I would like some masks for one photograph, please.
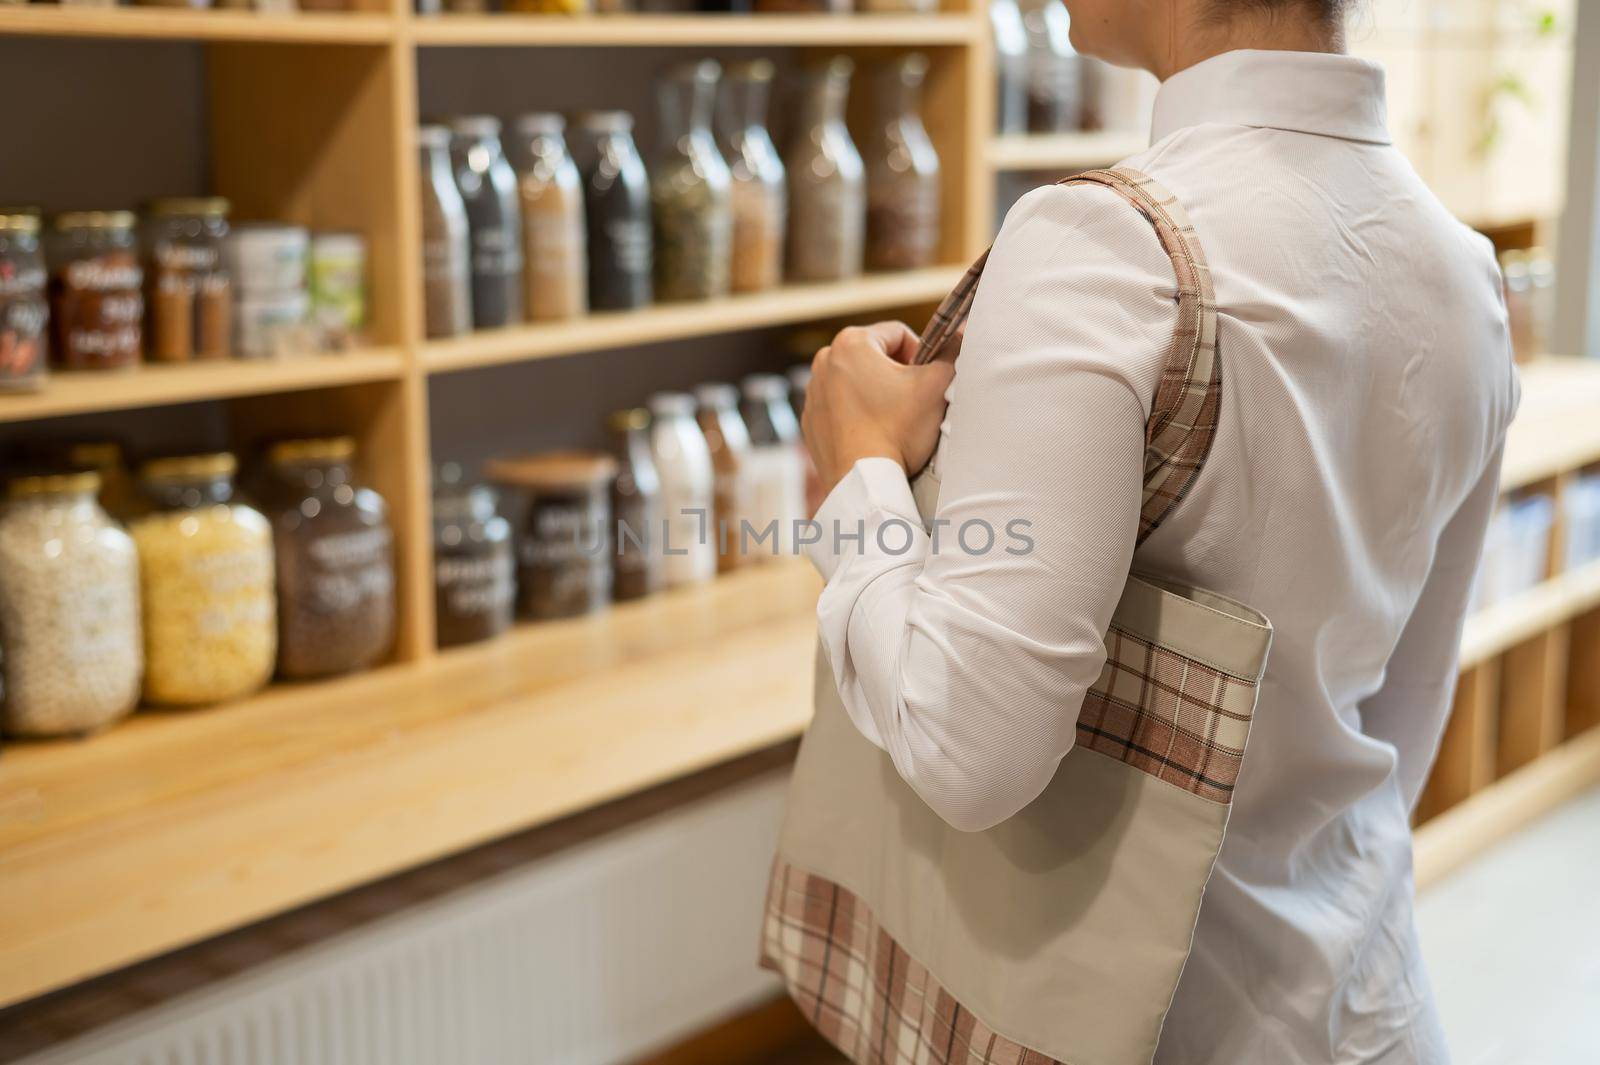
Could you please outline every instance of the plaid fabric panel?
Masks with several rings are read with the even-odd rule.
[[[1143,497],[1138,540],[1144,541],[1189,491],[1210,449],[1220,410],[1221,362],[1217,355],[1217,317],[1211,275],[1193,227],[1179,201],[1145,174],[1125,168],[1106,171],[1090,171],[1065,180],[1062,184],[1096,184],[1109,188],[1131,204],[1154,228],[1175,269],[1178,320],[1155,395],[1147,431]],[[989,254],[985,252],[941,304],[922,335],[917,363],[924,363],[951,356],[953,343],[961,335]]]
[[[780,858],[774,865],[766,906],[761,963],[782,976],[794,1001],[814,1027],[856,1065],[1064,1065],[1058,1061],[996,1034],[953,998],[924,967],[911,958],[877,922],[864,901],[833,882],[791,866]]]
[[[1210,801],[1229,804],[1238,775],[1255,703],[1255,685],[1114,628],[1106,636],[1107,658],[1100,677],[1083,700],[1076,731],[1078,745],[1111,757]]]

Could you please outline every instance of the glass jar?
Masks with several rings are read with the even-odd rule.
[[[661,482],[653,460],[649,438],[650,414],[643,407],[616,411],[607,419],[613,454],[618,463],[617,475],[612,485],[612,510],[617,541],[613,562],[613,598],[618,601],[642,598],[660,590],[664,584],[663,561],[659,539],[662,535]]]
[[[866,205],[863,163],[845,125],[844,114],[854,62],[842,56],[806,72],[798,134],[785,161],[789,178],[791,199],[788,244],[789,275],[793,280],[815,282],[841,280],[858,275],[862,268]]]
[[[93,472],[20,477],[9,482],[7,503],[0,512],[0,640],[5,646],[4,674],[6,697],[0,723],[6,733],[29,736],[61,736],[95,731],[133,711],[139,697],[143,658],[140,630],[138,558],[131,539],[95,502],[99,479]]]
[[[694,397],[684,393],[664,392],[650,397],[652,457],[661,482],[662,510],[661,538],[666,586],[679,587],[712,580],[717,570],[716,542],[710,526],[714,509],[714,472],[708,444],[696,421]]]
[[[867,267],[878,270],[904,270],[930,266],[937,258],[940,233],[940,160],[920,117],[921,90],[929,67],[927,56],[911,52],[885,68],[880,79],[876,115],[867,149]]]
[[[774,65],[770,60],[759,59],[730,64],[726,71],[719,100],[718,127],[731,175],[732,235],[730,287],[733,292],[752,292],[772,288],[781,281],[786,215],[786,178],[784,166],[765,125]]]
[[[776,525],[776,538],[762,541],[775,546],[763,550],[776,554],[793,554],[796,549],[796,526],[807,518],[805,488],[804,448],[798,422],[788,400],[789,385],[784,377],[772,373],[747,376],[742,383],[743,402],[742,411],[751,441],[750,461],[751,497],[757,529]]]
[[[1029,40],[1017,0],[990,0],[988,11],[993,45],[997,84],[996,101],[997,106],[995,132],[1002,135],[1023,134],[1028,130],[1028,70]]]
[[[420,148],[425,332],[430,339],[457,336],[471,330],[472,315],[469,225],[463,200],[456,185],[449,155],[450,133],[446,127],[426,124],[417,131]]]
[[[458,116],[450,121],[452,163],[469,224],[471,255],[472,322],[475,329],[499,328],[523,321],[521,226],[516,177],[502,150],[499,121],[489,115]]]
[[[367,318],[366,241],[361,234],[352,232],[326,231],[313,234],[310,239],[307,269],[311,321],[316,333],[316,347],[323,351],[341,351],[354,347],[364,333]]]
[[[1548,249],[1538,246],[1528,249],[1526,261],[1528,274],[1534,345],[1534,350],[1541,354],[1548,352],[1556,314],[1556,290],[1557,280],[1555,263]]]
[[[1026,84],[1027,88],[1027,129],[1029,133],[1042,134],[1073,132],[1084,127],[1083,61],[1070,42],[1070,15],[1061,0],[1022,0],[1022,18],[1027,40]]]
[[[387,504],[378,493],[355,482],[351,465],[356,446],[349,437],[286,440],[269,447],[263,495],[264,510],[273,527],[277,563],[278,675],[287,679],[304,680],[366,669],[382,661],[392,649],[396,624],[394,549]]]
[[[47,372],[46,329],[50,313],[46,293],[46,274],[38,237],[41,220],[34,213],[0,214],[0,392],[35,391],[43,385]]]
[[[586,140],[583,169],[588,247],[590,307],[595,310],[621,310],[647,306],[652,300],[652,246],[650,184],[648,175],[632,138],[632,118],[623,111],[591,112],[580,117],[580,128]]]
[[[230,276],[223,262],[223,246],[228,234],[229,202],[221,197],[155,200],[147,208],[143,236],[144,274],[148,318],[146,338],[147,357],[156,362],[185,362],[195,358],[223,358],[229,354],[232,327],[233,297]]]
[[[433,508],[436,643],[441,648],[480,642],[498,636],[510,627],[515,599],[515,568],[510,523],[498,513],[496,493],[487,485],[462,483],[460,466],[448,463],[435,474]]]
[[[732,245],[731,175],[712,134],[710,124],[721,67],[714,60],[705,60],[673,68],[658,85],[663,151],[650,176],[654,240],[655,297],[664,301],[701,300],[728,294]]]
[[[51,358],[56,365],[69,370],[107,370],[136,366],[141,354],[143,309],[142,276],[134,230],[135,216],[129,211],[71,212],[55,217],[47,246],[51,324]]]
[[[133,523],[131,532],[139,553],[146,665],[144,695],[147,702],[174,706],[207,704],[249,695],[270,680],[276,659],[277,630],[272,526],[262,514],[234,497],[235,458],[228,453],[163,458],[147,462],[140,470],[140,486],[154,509]]]
[[[714,471],[713,510],[718,572],[729,572],[739,567],[746,558],[744,525],[751,515],[749,458],[751,449],[750,437],[738,409],[739,392],[733,385],[709,382],[696,388],[697,421],[706,440]]]
[[[525,268],[525,301],[530,321],[556,320],[578,316],[587,310],[587,258],[582,181],[563,137],[564,119],[554,113],[529,113],[516,120],[515,165],[518,176]]]
[[[525,521],[517,531],[518,587],[518,615],[537,620],[578,616],[602,609],[610,601],[612,568],[609,490],[617,465],[609,456],[585,452],[553,452],[539,455],[491,461],[486,470],[491,480],[518,490],[527,500]]]
[[[805,475],[805,514],[808,518],[815,516],[825,498],[824,486],[809,450],[805,447],[803,440],[800,448]],[[786,374],[789,385],[789,399],[797,424],[801,423],[804,410],[805,398],[812,374],[809,364],[789,368]]]
[[[110,440],[92,440],[67,444],[60,454],[65,465],[74,469],[94,470],[99,478],[98,503],[116,521],[127,521],[135,510],[135,489],[126,464],[124,450],[120,443]]]
[[[1538,348],[1532,282],[1526,252],[1511,249],[1500,256],[1508,324],[1515,360],[1521,364],[1532,359],[1538,354]]]

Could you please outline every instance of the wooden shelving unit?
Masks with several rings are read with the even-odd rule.
[[[721,45],[748,46],[918,47],[968,44],[972,39],[972,19],[964,14],[925,16],[865,15],[820,17],[808,15],[760,15],[741,17],[718,15],[677,15],[587,16],[560,19],[536,15],[445,15],[410,20],[409,37],[422,46],[501,46],[582,47],[675,46],[704,47]]]
[[[987,155],[990,165],[998,170],[1025,171],[1043,171],[1069,173],[1112,164],[1141,151],[1148,146],[1148,138],[1138,133],[1119,131],[1047,135],[1010,135],[993,138],[988,144]]]

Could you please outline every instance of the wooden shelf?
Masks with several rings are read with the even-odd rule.
[[[899,46],[965,44],[975,39],[981,25],[968,15],[846,15],[662,15],[578,16],[501,14],[480,16],[448,14],[411,21],[410,35],[419,46],[692,46]]]
[[[172,8],[81,7],[50,4],[0,6],[0,35],[56,36],[146,39],[337,43],[384,43],[395,35],[395,19],[374,13],[293,12],[278,14],[228,10],[188,10]]]
[[[247,701],[204,711],[143,713],[93,740],[10,744],[0,759],[0,1005],[9,1004],[443,855],[530,827],[796,736],[809,717],[816,578],[806,563],[784,561],[576,621],[529,626],[499,641],[338,681],[275,688]]]
[[[1561,575],[1507,601],[1485,609],[1468,618],[1463,635],[1460,667],[1466,669],[1505,651],[1545,630],[1561,624],[1600,605],[1600,562],[1592,563],[1573,573]]]
[[[941,267],[902,273],[870,275],[849,282],[814,285],[791,285],[768,292],[707,302],[662,304],[636,311],[596,314],[568,321],[473,333],[459,338],[428,342],[423,348],[424,365],[433,373],[773,326],[933,302],[942,299],[964,274],[964,267]]]
[[[1521,368],[1523,394],[1518,416],[1508,434],[1502,474],[1502,489],[1509,490],[1535,483],[1600,460],[1600,388],[1600,363],[1574,358],[1546,357]]]
[[[281,393],[399,378],[403,371],[403,361],[398,349],[378,348],[333,355],[281,359],[227,360],[169,365],[145,364],[124,372],[53,373],[40,392],[0,396],[0,423],[91,412],[120,410],[243,396]]]
[[[1047,135],[1010,135],[993,138],[986,153],[990,166],[999,170],[1026,171],[1030,170],[1075,171],[1109,165],[1148,148],[1148,138],[1140,134],[1122,131]]]

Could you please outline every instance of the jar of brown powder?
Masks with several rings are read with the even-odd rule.
[[[223,358],[229,353],[233,305],[232,283],[221,254],[228,231],[229,201],[218,197],[155,200],[147,207],[144,231],[144,264],[148,318],[146,334],[148,357],[156,362],[182,362],[197,358]]]
[[[135,216],[129,211],[66,212],[54,219],[47,250],[51,312],[52,358],[57,365],[68,370],[117,369],[136,365],[141,354],[143,309],[142,277],[134,231]]]

